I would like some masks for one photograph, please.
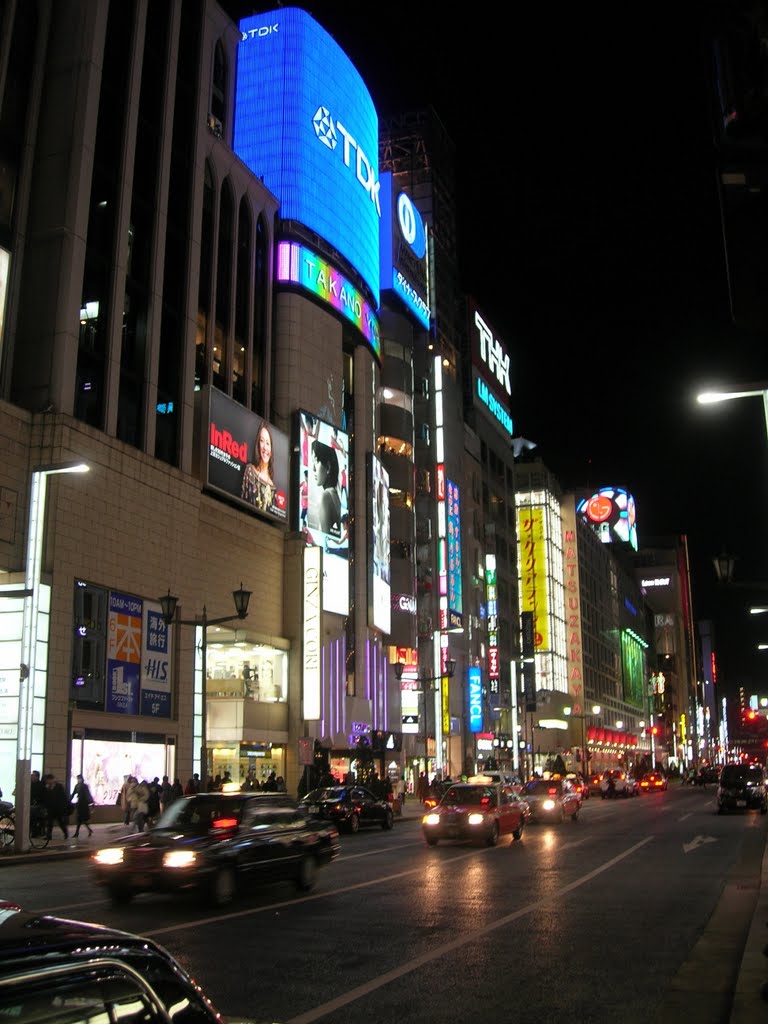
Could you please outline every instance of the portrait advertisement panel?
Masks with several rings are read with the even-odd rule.
[[[386,634],[391,632],[390,565],[390,530],[389,475],[378,458],[370,453],[368,466],[370,519],[369,598],[369,623]]]

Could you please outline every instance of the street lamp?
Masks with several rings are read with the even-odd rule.
[[[568,706],[563,708],[563,713],[568,717],[581,720],[582,744],[583,773],[586,780],[589,775],[589,759],[588,750],[586,742],[586,713],[575,713],[572,707]],[[599,704],[593,704],[591,708],[591,715],[596,716],[600,714],[602,709]]]
[[[424,745],[425,761],[427,758],[428,718],[427,711],[428,705],[427,692],[434,692],[438,689],[434,684],[444,678],[453,678],[457,661],[453,659],[447,659],[444,672],[436,675],[428,675],[424,672],[420,673],[418,678],[422,688],[414,692],[423,694],[424,700]],[[405,666],[404,663],[397,661],[393,666],[397,680],[401,682]],[[437,716],[437,708],[434,712]]]
[[[40,591],[47,496],[47,479],[50,475],[87,473],[91,467],[80,461],[36,468],[31,475],[26,552],[25,587],[22,592],[5,591],[4,597],[23,596],[21,651],[17,738],[17,754],[15,796],[15,817],[16,821],[14,847],[20,853],[29,849],[29,835],[31,766],[34,725],[34,701],[36,682],[38,695],[45,694],[47,666],[42,665],[38,668],[39,641]]]
[[[766,427],[768,433],[768,385],[756,383],[754,384],[741,385],[729,390],[720,389],[703,392],[697,395],[697,403],[702,404],[713,404],[735,399],[747,397],[762,397]]]
[[[193,721],[199,714],[200,758],[200,770],[201,786],[206,787],[208,775],[207,751],[207,627],[214,625],[219,625],[245,619],[248,614],[248,607],[252,592],[243,589],[241,581],[240,589],[231,592],[237,614],[210,619],[205,604],[201,616],[185,619],[178,617],[178,598],[168,593],[160,597],[161,615],[167,627],[173,624],[177,626],[190,625],[201,629],[200,646],[200,687],[195,686],[193,711]],[[197,732],[193,727],[193,738]],[[199,712],[194,707],[199,704]]]

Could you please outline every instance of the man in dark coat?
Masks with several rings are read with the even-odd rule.
[[[52,831],[55,823],[61,828],[65,840],[69,838],[68,828],[69,800],[66,791],[60,782],[58,782],[53,774],[49,773],[45,777],[46,792],[45,805],[48,814],[47,831],[48,839],[52,839]]]

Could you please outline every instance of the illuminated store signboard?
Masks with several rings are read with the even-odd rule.
[[[311,547],[304,550],[303,567],[303,618],[302,641],[302,679],[303,717],[307,720],[318,720],[321,716],[321,674],[320,670],[322,645],[321,622],[321,552],[319,548]]]
[[[576,523],[573,499],[564,502],[561,506],[563,537],[563,565],[565,581],[565,593],[568,652],[568,685],[569,695],[573,704],[573,714],[580,715],[584,713],[584,679],[582,629]]]
[[[389,497],[389,474],[375,455],[369,454],[370,504],[370,541],[371,555],[369,559],[369,623],[386,634],[390,634],[391,628],[390,573],[390,520]]]
[[[598,535],[603,543],[618,541],[629,543],[633,550],[638,551],[635,501],[633,496],[622,487],[603,487],[590,496],[579,500],[576,507],[576,512]]]
[[[288,490],[290,449],[288,437],[261,417],[254,414],[213,387],[210,394],[207,457],[207,485],[236,500],[244,506],[280,523],[288,522]]]
[[[378,120],[374,104],[361,76],[333,38],[306,12],[294,7],[284,7],[243,19],[237,64],[234,151],[280,201],[280,218],[305,224],[339,251],[361,275],[379,304],[379,223],[381,214],[378,163]]]
[[[107,636],[107,675],[105,701],[105,710],[109,712],[167,718],[171,718],[171,644],[169,631],[163,619],[159,603],[144,600],[138,597],[110,590],[108,605]]]
[[[277,259],[276,278],[278,282],[297,284],[342,314],[356,326],[379,360],[381,355],[381,345],[378,320],[374,311],[355,287],[331,265],[305,246],[296,243],[280,242],[277,248]]]
[[[0,344],[3,338],[4,316],[8,287],[10,260],[10,253],[6,250],[0,247]]]
[[[382,215],[380,233],[380,278],[382,291],[392,289],[425,329],[429,329],[430,313],[427,295],[426,232],[422,216],[405,191],[393,196],[391,171],[381,174],[381,203]]]
[[[470,731],[474,733],[478,733],[482,731],[482,724],[483,720],[482,711],[482,684],[481,671],[479,667],[471,667],[468,669],[469,703],[469,719]]]
[[[485,316],[479,312],[471,299],[468,305],[469,316],[468,333],[470,340],[472,372],[472,388],[476,406],[492,419],[494,423],[505,435],[512,436],[513,423],[509,408],[511,397],[511,357],[498,335]]]
[[[448,563],[448,613],[449,629],[461,627],[463,622],[462,565],[461,531],[460,524],[460,492],[458,486],[447,479],[446,484],[447,551]]]
[[[526,506],[517,509],[520,573],[522,583],[520,597],[521,611],[533,613],[534,645],[536,651],[549,649],[549,614],[547,584],[548,568],[546,554],[546,543],[543,508]]]
[[[348,499],[349,439],[346,433],[306,412],[300,412],[299,417],[299,450],[297,492],[299,496],[296,517],[297,529],[305,534],[306,543],[324,548],[323,569],[323,611],[349,615],[349,516]]]
[[[488,667],[489,689],[491,694],[499,694],[500,667],[499,662],[498,635],[497,587],[496,566],[496,559],[494,554],[487,554],[485,560],[485,573],[488,647]]]

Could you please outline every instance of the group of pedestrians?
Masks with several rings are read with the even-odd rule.
[[[78,838],[82,827],[87,828],[89,836],[93,834],[89,823],[91,810],[94,802],[90,789],[82,775],[78,773],[73,791],[69,796],[62,783],[58,781],[53,773],[46,773],[42,779],[39,771],[35,770],[31,773],[30,792],[30,820],[32,824],[45,820],[48,840],[52,839],[54,825],[60,829],[64,838],[69,839],[69,820],[71,815],[75,814],[75,824],[74,837]]]

